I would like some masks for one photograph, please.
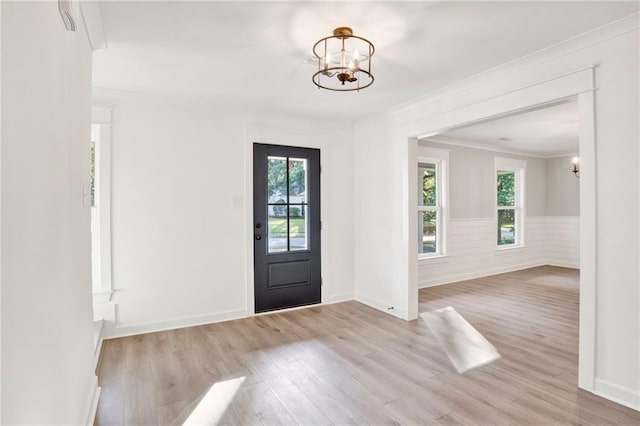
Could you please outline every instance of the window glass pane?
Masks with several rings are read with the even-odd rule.
[[[287,159],[283,157],[277,157],[269,156],[267,164],[268,198],[268,203],[273,203],[286,204],[287,200],[287,168]]]
[[[307,234],[308,235],[307,229],[308,225],[307,218],[307,212],[308,206],[304,205],[289,205],[289,237],[290,249],[291,251],[302,250],[308,250]]]
[[[287,240],[288,236],[287,231],[287,219],[286,206],[274,205],[267,206],[269,210],[268,221],[268,253],[274,253],[287,251]],[[281,210],[284,210],[283,215]]]
[[[503,209],[498,211],[498,234],[497,239],[498,245],[515,244],[516,239],[515,216],[515,210],[511,209]]]
[[[436,163],[418,163],[418,174],[419,182],[418,186],[420,193],[418,196],[419,201],[419,205],[428,206],[437,206],[436,171]]]
[[[437,250],[437,212],[433,211],[420,211],[418,214],[418,228],[419,244],[418,253],[435,253]]]
[[[289,203],[294,204],[298,203],[302,204],[307,202],[306,198],[307,192],[307,160],[305,159],[289,158]]]
[[[498,206],[515,206],[515,172],[511,171],[498,171],[497,180],[497,194]]]

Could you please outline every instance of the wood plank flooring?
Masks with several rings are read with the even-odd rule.
[[[214,384],[243,376],[244,381],[219,422],[227,425],[314,424],[464,424],[468,425],[557,424],[640,424],[640,413],[577,389],[578,301],[578,271],[553,267],[542,267],[420,290],[420,312],[451,306],[498,348],[502,359],[459,376],[423,321],[405,322],[353,301],[208,325],[105,341],[98,371],[102,391],[96,421],[97,425],[182,424]]]

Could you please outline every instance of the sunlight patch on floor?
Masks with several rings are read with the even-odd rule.
[[[246,377],[240,377],[232,379],[214,383],[182,425],[203,425],[218,424],[243,383]]]
[[[436,338],[445,351],[458,373],[463,373],[490,363],[502,357],[493,345],[462,317],[452,306],[445,308],[419,314],[425,321]]]

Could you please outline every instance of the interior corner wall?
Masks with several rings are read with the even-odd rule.
[[[556,158],[550,158],[546,160],[546,168],[548,178],[546,188],[546,216],[580,216],[580,180],[571,172],[573,165],[571,156],[565,156]]]
[[[209,323],[252,315],[253,302],[251,298],[253,238],[251,213],[252,195],[246,192],[253,175],[253,166],[249,158],[253,142],[317,147],[322,151],[322,237],[323,303],[353,299],[353,150],[351,126],[304,120],[289,116],[257,116],[221,107],[200,105],[189,101],[106,90],[94,90],[94,100],[112,108],[112,277],[117,318],[105,337],[111,337]]]
[[[409,242],[402,228],[403,190],[401,177],[408,166],[407,159],[396,155],[404,149],[395,144],[407,144],[407,138],[424,135],[427,130],[422,125],[429,120],[432,126],[442,122],[442,128],[455,117],[465,117],[465,108],[496,97],[510,95],[521,89],[530,88],[547,81],[566,81],[559,78],[595,65],[595,109],[597,193],[597,220],[596,303],[595,314],[596,334],[593,390],[602,395],[640,409],[640,311],[639,307],[640,293],[640,221],[640,175],[637,163],[639,156],[639,49],[638,14],[588,34],[551,47],[480,75],[450,86],[388,113],[357,122],[355,135],[356,183],[360,196],[356,209],[359,219],[364,212],[372,216],[356,222],[356,294],[365,291],[382,297],[403,290],[408,304],[417,304],[417,292],[407,273],[398,269],[408,264],[408,259],[394,259],[394,253],[407,253]],[[565,91],[562,86],[555,86],[558,93]],[[568,87],[567,96],[576,95]]]
[[[2,34],[1,105],[2,122],[1,195],[2,368],[2,424],[82,424],[88,421],[88,403],[96,390],[95,386],[91,298],[89,208],[83,204],[83,187],[88,186],[91,88],[91,52],[80,18],[77,32],[66,32],[56,2],[2,2],[1,30]]]

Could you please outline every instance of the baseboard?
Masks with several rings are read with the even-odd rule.
[[[557,262],[548,262],[547,261],[546,266],[552,266],[565,268],[574,269],[580,269],[580,265],[578,264],[569,263]]]
[[[103,341],[104,320],[100,320],[98,321],[94,321],[94,370],[97,369],[98,364],[101,352]]]
[[[104,328],[104,334],[101,338],[99,344],[101,348],[103,339],[110,339],[129,336],[196,326],[244,318],[250,315],[244,310],[233,311],[188,317],[169,320],[127,325],[116,325],[111,332],[108,328]],[[328,297],[322,304],[331,304],[354,300],[354,293],[343,293]],[[100,347],[97,351],[96,364],[99,355]],[[305,306],[291,309],[302,309],[310,306]],[[282,312],[287,310],[279,310],[276,312]]]
[[[326,299],[323,303],[324,304],[331,304],[349,301],[354,300],[354,295],[351,291],[350,293],[345,293],[331,296]]]
[[[594,389],[593,393],[597,395],[629,408],[640,411],[640,393],[635,392],[631,389],[625,388],[607,381],[599,379],[596,379],[594,385]]]
[[[101,389],[98,385],[98,381],[96,376],[94,375],[91,382],[88,394],[84,417],[84,424],[88,426],[94,425]]]
[[[115,326],[112,334],[104,337],[106,339],[163,331],[208,324],[238,319],[246,317],[248,313],[244,310],[236,310],[210,314],[200,315],[169,320],[135,324]]]
[[[406,319],[406,312],[403,310],[384,302],[380,301],[365,296],[355,295],[355,300],[366,305],[383,312],[392,315],[401,319]]]
[[[472,271],[448,276],[448,277],[437,282],[419,286],[419,289],[455,283],[464,281],[512,272],[547,265],[546,262],[537,261],[518,265],[510,265],[506,267]]]

